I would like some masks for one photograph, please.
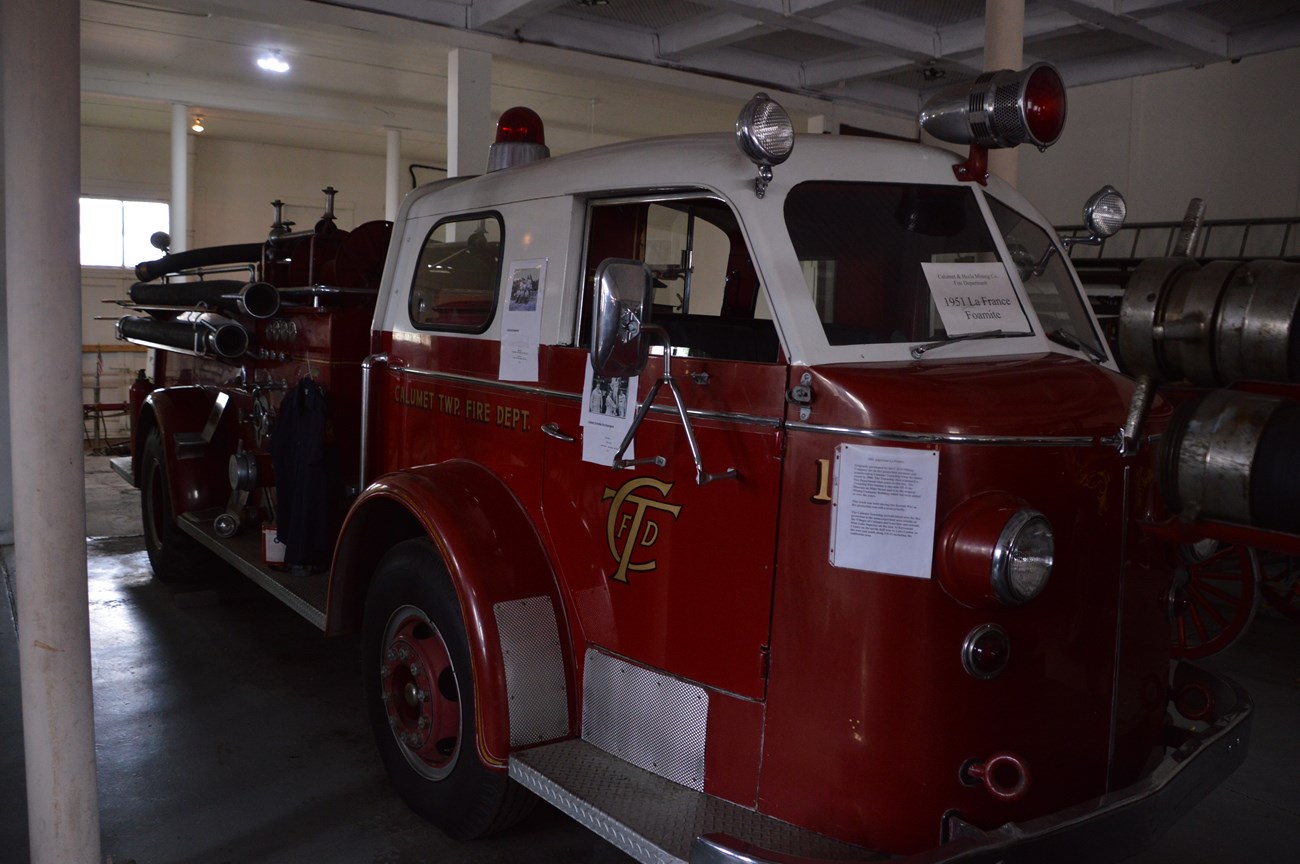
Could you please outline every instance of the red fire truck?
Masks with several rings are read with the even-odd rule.
[[[761,93],[742,110],[735,133],[631,142],[549,159],[537,115],[517,108],[502,116],[488,174],[433,183],[408,194],[395,222],[337,228],[330,205],[313,230],[296,232],[278,214],[265,243],[172,253],[142,265],[120,336],[159,349],[151,385],[141,387],[130,477],[140,488],[147,549],[157,579],[184,579],[218,555],[330,634],[361,633],[365,698],[384,765],[405,802],[457,838],[506,828],[540,796],[642,861],[730,862],[903,859],[915,862],[1115,860],[1145,844],[1242,762],[1251,706],[1238,686],[1183,663],[1171,674],[1169,638],[1175,546],[1143,529],[1167,517],[1157,489],[1158,437],[1170,410],[1118,372],[1058,238],[1017,191],[986,174],[987,147],[1053,143],[1065,120],[1064,88],[1050,66],[989,74],[932,102],[923,121],[935,135],[972,145],[968,159],[909,142],[795,134],[784,109]],[[1101,234],[1122,221],[1122,198],[1106,189],[1089,214]]]

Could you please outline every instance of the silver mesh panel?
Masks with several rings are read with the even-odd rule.
[[[699,791],[703,790],[708,711],[708,694],[703,688],[588,648],[585,661],[582,737],[591,744],[630,763],[674,782]]]
[[[511,746],[521,746],[564,737],[569,730],[568,701],[562,650],[552,601],[547,595],[497,603],[494,608],[506,678]]]

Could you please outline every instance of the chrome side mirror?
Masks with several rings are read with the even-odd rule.
[[[593,312],[591,363],[595,375],[604,378],[621,378],[639,375],[646,365],[649,342],[645,329],[650,322],[653,278],[645,262],[610,258],[601,262],[595,274],[596,294]]]

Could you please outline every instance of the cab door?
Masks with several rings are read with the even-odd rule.
[[[545,366],[546,409],[543,498],[544,523],[588,643],[631,660],[695,682],[751,698],[764,696],[781,468],[783,406],[787,371],[772,322],[759,302],[759,283],[733,213],[717,198],[689,195],[590,203],[585,240],[585,282],[574,347],[550,348]],[[655,281],[652,322],[665,330],[672,351],[671,370],[689,413],[705,472],[732,475],[701,485],[684,426],[666,385],[635,434],[633,456],[641,463],[621,470],[584,458],[584,439],[630,418],[663,371],[664,355],[655,353],[635,383],[592,379],[587,348],[595,268],[610,256],[647,262]]]

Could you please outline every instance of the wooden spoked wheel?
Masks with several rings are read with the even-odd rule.
[[[1259,570],[1255,551],[1248,547],[1207,540],[1183,547],[1181,565],[1175,580],[1172,602],[1172,648],[1174,657],[1188,659],[1202,658],[1223,650],[1235,642],[1245,631],[1254,616]]]

